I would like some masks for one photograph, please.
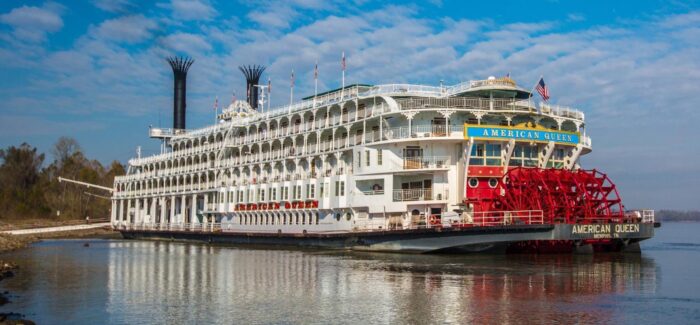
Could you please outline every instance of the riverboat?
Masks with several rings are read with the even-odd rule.
[[[125,238],[177,240],[225,244],[247,244],[426,253],[451,251],[548,252],[639,251],[639,241],[652,237],[656,224],[652,210],[626,211],[614,184],[603,172],[581,167],[580,158],[592,151],[592,140],[586,132],[585,114],[580,110],[535,101],[532,91],[521,88],[511,77],[492,77],[445,86],[402,84],[354,84],[320,93],[271,110],[265,97],[269,89],[258,83],[265,67],[257,66],[241,67],[247,82],[247,99],[234,101],[220,112],[214,125],[192,129],[185,128],[186,76],[192,60],[177,58],[169,59],[174,75],[174,128],[150,128],[150,137],[162,141],[162,153],[129,160],[127,175],[114,178],[111,223]]]

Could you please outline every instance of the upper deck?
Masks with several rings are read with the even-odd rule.
[[[526,91],[517,87],[513,81],[507,78],[463,82],[449,87],[441,87],[411,84],[353,85],[312,96],[291,105],[278,106],[266,112],[254,111],[233,116],[225,111],[219,115],[221,119],[220,123],[201,128],[188,130],[175,130],[168,128],[151,128],[148,134],[152,137],[169,139],[172,144],[182,140],[206,136],[238,128],[244,128],[256,123],[283,118],[291,119],[295,115],[303,115],[307,112],[334,106],[343,107],[346,103],[371,100],[361,117],[357,116],[356,120],[388,114],[424,110],[455,110],[470,111],[480,116],[491,114],[503,114],[510,116],[521,114],[528,114],[555,120],[559,125],[568,120],[578,127],[585,124],[585,116],[583,112],[574,108],[537,102],[530,97],[522,98]],[[129,164],[136,166],[195,153],[196,151],[207,150],[204,146],[198,150],[181,150],[128,160]],[[510,91],[509,98],[493,98],[476,97],[489,90],[498,91]],[[393,137],[386,140],[398,140],[415,136],[399,130],[404,126],[396,126],[397,132],[393,132]],[[342,114],[330,117],[330,128],[350,119]],[[264,140],[253,136],[246,136],[235,143],[239,145]],[[456,136],[463,133],[463,126],[450,127],[450,133],[454,132]],[[591,143],[589,136],[582,135],[582,143],[590,149]],[[276,135],[284,136],[303,131],[297,131]]]

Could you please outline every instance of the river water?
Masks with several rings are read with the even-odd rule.
[[[665,223],[655,238],[643,243],[641,255],[630,254],[515,256],[439,256],[304,250],[281,250],[217,247],[195,244],[115,240],[51,240],[0,256],[20,264],[18,275],[0,283],[1,290],[10,290],[11,303],[0,308],[0,312],[18,312],[41,324],[152,324],[212,323],[229,324],[328,324],[515,323],[698,323],[700,315],[700,223]]]

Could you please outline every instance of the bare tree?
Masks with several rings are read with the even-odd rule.
[[[80,146],[77,141],[73,138],[62,136],[58,140],[54,145],[54,147],[50,150],[55,159],[61,164],[62,164],[75,153],[82,151]]]

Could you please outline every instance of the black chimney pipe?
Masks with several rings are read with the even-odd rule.
[[[248,66],[239,66],[239,70],[243,73],[246,78],[246,90],[247,94],[246,97],[247,101],[251,107],[256,111],[258,107],[258,89],[254,86],[258,85],[260,77],[266,68],[260,65],[250,65]]]
[[[188,70],[195,60],[187,57],[171,57],[166,59],[173,70],[174,78],[174,90],[173,113],[173,128],[183,130],[186,128],[186,79]]]

